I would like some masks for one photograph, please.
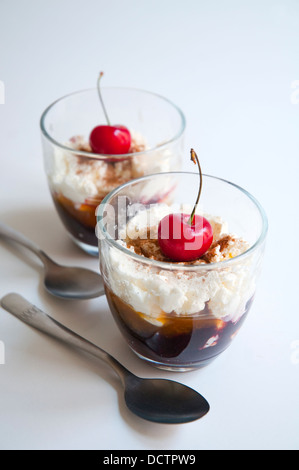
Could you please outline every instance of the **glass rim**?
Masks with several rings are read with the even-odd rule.
[[[102,90],[116,90],[133,91],[153,96],[169,104],[172,108],[176,110],[181,120],[180,130],[170,139],[156,146],[146,150],[119,155],[109,154],[98,154],[80,150],[76,150],[63,144],[52,137],[46,129],[45,122],[47,116],[51,109],[60,102],[75,95],[97,91],[97,88],[89,88],[80,90],[66,94],[52,102],[42,113],[40,119],[40,128],[43,135],[46,138],[53,144],[62,149],[75,154],[81,157],[85,157],[91,159],[108,159],[118,160],[130,158],[140,155],[144,155],[163,148],[176,141],[183,135],[186,127],[186,119],[184,113],[177,105],[167,98],[157,93],[141,89],[129,87],[110,86],[112,87],[103,87]]]
[[[102,223],[104,208],[110,199],[116,195],[120,191],[126,187],[146,180],[157,176],[178,175],[194,175],[198,178],[198,173],[185,171],[174,171],[148,175],[129,181],[111,191],[103,200],[96,210],[96,230],[100,230],[109,245],[119,250],[123,253],[139,262],[155,267],[166,270],[187,271],[197,272],[230,266],[246,258],[260,246],[262,245],[266,238],[268,230],[268,221],[267,216],[262,206],[254,196],[242,187],[225,179],[207,174],[202,174],[203,177],[217,180],[232,186],[240,191],[251,200],[256,207],[261,217],[262,223],[261,233],[253,245],[252,245],[244,252],[232,258],[218,262],[214,262],[206,264],[192,265],[179,265],[179,263],[154,260],[133,252],[126,247],[121,245],[108,234]]]

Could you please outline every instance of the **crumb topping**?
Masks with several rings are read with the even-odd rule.
[[[87,200],[96,199],[97,201],[102,200],[105,195],[117,186],[119,186],[139,175],[135,175],[136,171],[136,164],[133,158],[123,158],[109,159],[87,158],[78,154],[73,155],[67,152],[61,153],[57,153],[55,160],[55,165],[52,180],[57,193],[61,193],[66,197],[72,200],[81,199]],[[66,145],[76,151],[83,151],[89,153],[92,158],[93,153],[88,141],[82,136],[78,135],[72,137]],[[132,134],[132,142],[130,152],[135,153],[142,152],[146,147],[144,139],[139,135]]]
[[[138,237],[133,239],[128,236],[125,241],[128,248],[137,254],[154,260],[175,263],[181,265],[193,265],[206,264],[223,261],[224,260],[230,259],[245,251],[248,247],[247,243],[241,239],[229,234],[222,235],[219,239],[214,241],[210,247],[203,256],[195,260],[186,262],[175,262],[165,256],[161,251],[157,235],[157,228],[152,228],[140,233]]]
[[[97,206],[103,198],[114,188],[134,179],[145,175],[170,171],[174,164],[173,158],[177,158],[168,148],[162,149],[152,149],[150,156],[148,152],[152,148],[146,141],[143,135],[131,129],[131,138],[130,158],[120,154],[119,158],[98,158],[91,150],[88,139],[81,135],[72,136],[65,144],[66,147],[72,150],[71,152],[64,149],[55,148],[53,165],[49,173],[49,178],[53,192],[64,197],[77,204],[91,203]],[[85,156],[90,155],[90,158],[80,155],[80,151],[87,152]]]

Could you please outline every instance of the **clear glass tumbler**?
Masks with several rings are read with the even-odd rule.
[[[121,332],[132,350],[141,358],[161,368],[180,371],[196,369],[209,363],[226,349],[245,320],[253,301],[267,233],[267,218],[259,202],[248,192],[232,183],[212,176],[204,175],[199,211],[214,220],[214,234],[224,229],[247,242],[243,252],[235,255],[233,251],[227,255],[228,259],[198,264],[164,261],[154,256],[150,258],[128,248],[127,239],[130,225],[137,215],[152,230],[158,222],[157,216],[149,219],[150,210],[157,214],[172,212],[180,212],[182,207],[192,209],[198,188],[198,173],[171,172],[143,177],[123,185],[109,194],[98,208],[97,234],[99,239],[100,265],[110,309]],[[136,224],[136,237],[140,236],[141,225]],[[220,217],[224,224],[215,222]],[[153,230],[151,238],[157,233]]]
[[[77,244],[89,254],[98,255],[98,243],[95,233],[96,221],[95,210],[109,192],[127,181],[150,174],[180,169],[185,127],[185,118],[181,110],[174,104],[165,98],[147,91],[125,88],[102,88],[101,92],[111,123],[125,125],[132,133],[132,145],[129,153],[124,155],[105,155],[92,153],[89,144],[89,134],[95,126],[107,123],[99,98],[97,89],[81,91],[63,97],[52,104],[43,112],[40,122],[45,168],[52,197],[58,213],[68,233]]]

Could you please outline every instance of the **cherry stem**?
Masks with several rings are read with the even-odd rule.
[[[197,207],[199,202],[200,197],[202,188],[202,173],[200,165],[196,152],[192,149],[191,150],[191,161],[198,165],[199,171],[199,179],[200,177],[199,189],[197,197],[193,210],[187,223],[190,225],[192,225]]]
[[[101,103],[105,116],[107,123],[109,126],[111,125],[110,122],[105,106],[102,97],[100,87],[100,81],[102,77],[105,74],[102,72],[100,72],[99,77],[97,83],[98,94],[100,99]]]

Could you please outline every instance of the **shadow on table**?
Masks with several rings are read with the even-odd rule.
[[[39,259],[27,249],[15,243],[8,243],[0,238],[0,246],[7,250],[20,260],[39,272],[40,278],[38,293],[41,300],[39,307],[45,309],[46,313],[83,336],[87,333],[87,338],[109,352],[126,367],[137,375],[145,377],[168,377],[176,381],[176,374],[164,373],[147,364],[143,363],[128,347],[119,332],[111,317],[105,298],[86,301],[79,301],[56,299],[43,288],[43,267]],[[61,258],[69,261],[73,258],[80,261],[99,264],[96,260],[80,250],[69,237],[54,209],[50,207],[41,207],[32,209],[16,211],[10,211],[0,215],[0,221],[15,229],[34,242],[57,262],[61,262]],[[139,434],[157,444],[164,438],[169,440],[181,425],[165,425],[153,423],[139,418],[129,411],[124,400],[124,391],[120,380],[114,371],[102,361],[82,353],[78,350],[74,350],[77,360],[85,367],[99,375],[99,379],[109,383],[116,392],[118,400],[108,406],[118,406],[120,414],[127,424]],[[46,336],[46,341],[54,341],[53,347],[57,346],[57,341]],[[43,360],[43,354],[40,350],[39,360]],[[68,346],[61,344],[57,347],[68,348]],[[103,405],[99,395],[99,406]],[[44,356],[45,366],[48,358]],[[27,347],[34,347],[34,344]]]

